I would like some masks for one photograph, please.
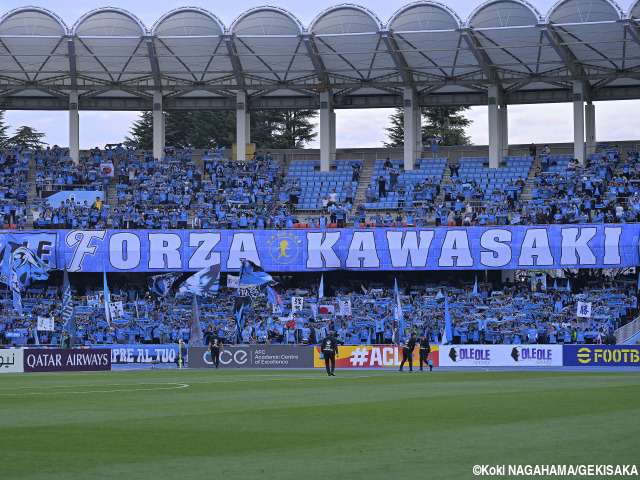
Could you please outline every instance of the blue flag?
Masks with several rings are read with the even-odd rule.
[[[236,334],[239,341],[241,341],[241,333],[244,328],[244,320],[243,316],[244,304],[240,304],[240,309],[235,312],[236,320],[237,318],[236,330]]]
[[[473,290],[472,294],[474,295],[478,295],[478,289],[477,276],[476,276]]]
[[[220,272],[221,268],[220,264],[215,264],[198,271],[181,284],[178,290],[181,293],[189,293],[206,297],[211,296],[218,292],[219,286]]]
[[[190,347],[195,346],[203,347],[203,335],[199,315],[197,301],[197,297],[195,294],[193,297],[192,310],[192,314],[190,330],[190,334],[188,346]]]
[[[451,343],[452,339],[453,339],[451,322],[451,318],[448,305],[448,296],[445,296],[445,320],[444,318],[445,327],[442,338],[442,345],[446,344]]]
[[[36,280],[44,280],[48,278],[50,270],[47,264],[24,245],[18,242],[14,236],[9,234],[6,242],[2,251],[2,258],[0,274],[0,282],[4,283],[10,286],[15,283],[21,289],[29,285]]]
[[[71,301],[72,299],[71,289],[69,281],[67,268],[65,264],[64,271],[62,293],[62,319],[63,329],[68,332],[72,341],[75,337],[75,320],[74,309]]]
[[[281,298],[274,289],[269,286],[267,288],[267,298],[268,298],[267,302],[273,305],[283,305]]]
[[[175,274],[166,274],[164,275],[158,275],[150,277],[150,283],[149,287],[151,292],[157,295],[162,297],[167,295],[170,291],[171,287],[179,275]]]
[[[567,287],[566,289],[568,293],[571,293],[571,291],[569,279],[567,281]]]
[[[106,272],[103,266],[103,292],[104,296],[105,314],[105,318],[109,326],[111,326],[111,312],[110,299],[110,295],[108,287],[107,282]]]
[[[323,298],[324,296],[324,288],[323,279],[323,275],[322,273],[318,291],[318,298]]]
[[[397,280],[394,280],[394,297],[395,303],[394,314],[394,318],[397,322],[400,330],[399,337],[399,343],[403,341],[404,336],[406,327],[406,323],[403,315],[402,306],[397,284]]]

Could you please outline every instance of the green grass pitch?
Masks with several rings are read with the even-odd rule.
[[[471,479],[474,464],[640,464],[640,373],[513,371],[438,371],[412,374],[393,371],[337,371],[338,376],[330,379],[323,370],[280,371],[232,370],[165,370],[160,369],[66,374],[8,374],[0,377],[0,479],[263,479],[384,479],[396,477],[424,479]]]

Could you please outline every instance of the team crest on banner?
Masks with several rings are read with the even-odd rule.
[[[292,263],[299,256],[301,240],[294,234],[290,232],[278,232],[277,234],[272,236],[270,240],[267,241],[270,255],[276,263],[283,265]]]

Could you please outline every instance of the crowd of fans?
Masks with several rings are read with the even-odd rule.
[[[446,282],[399,286],[403,316],[396,318],[393,283],[343,282],[335,286],[334,297],[318,299],[313,286],[288,279],[292,286],[277,286],[284,305],[273,308],[263,293],[244,313],[241,320],[233,313],[235,290],[222,289],[214,298],[199,299],[199,314],[204,336],[216,330],[227,343],[260,343],[315,344],[330,330],[335,330],[340,341],[346,344],[369,344],[400,343],[412,331],[422,332],[434,343],[440,342],[445,320],[445,296],[450,310],[454,343],[481,343],[500,344],[523,343],[594,343],[636,316],[638,310],[636,284],[633,280],[593,280],[578,291],[568,292],[563,279],[560,287],[543,287],[538,277],[538,281],[496,284],[480,283],[475,294],[472,283]],[[159,298],[146,291],[137,283],[113,286],[111,304],[122,302],[123,312],[108,323],[101,297],[102,288],[87,286],[85,295],[75,296],[76,345],[138,343],[173,343],[189,340],[192,315],[191,297],[170,295]],[[23,316],[13,315],[9,298],[3,302],[0,317],[0,342],[7,344],[59,344],[61,337],[61,294],[58,286],[32,286],[23,297]],[[55,332],[36,331],[37,316],[54,317]],[[577,317],[577,301],[592,303],[591,318]],[[291,297],[304,297],[303,309],[292,313]],[[347,299],[351,308],[343,309]]]
[[[529,180],[520,176],[489,184],[465,178],[466,173],[456,161],[448,164],[450,176],[447,181],[435,176],[412,181],[398,181],[399,171],[389,159],[383,166],[384,177],[374,181],[363,191],[364,199],[356,198],[353,181],[360,181],[362,163],[353,162],[358,168],[348,172],[344,188],[338,192],[334,188],[318,199],[322,209],[312,216],[300,217],[298,201],[302,191],[301,179],[285,176],[284,167],[269,153],[257,152],[248,162],[237,162],[224,158],[224,149],[204,150],[202,163],[192,160],[193,149],[166,147],[164,157],[155,159],[149,150],[139,150],[135,144],[108,144],[102,149],[94,147],[75,165],[68,156],[68,149],[56,146],[33,150],[17,147],[0,152],[1,182],[0,214],[5,228],[45,228],[236,229],[312,227],[319,228],[403,226],[414,227],[449,225],[462,226],[638,222],[640,218],[640,156],[636,150],[628,150],[624,156],[617,147],[602,146],[598,155],[590,155],[583,166],[567,155],[552,156],[549,147],[544,148]],[[50,193],[69,190],[95,191],[99,195],[95,202],[65,201],[54,205],[46,199]],[[391,209],[387,200],[388,192],[393,192],[394,203]],[[35,193],[31,192],[30,169],[35,182]],[[537,155],[534,145],[529,154]]]

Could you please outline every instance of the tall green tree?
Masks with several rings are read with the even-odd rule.
[[[471,143],[470,138],[466,133],[466,128],[471,124],[471,120],[464,116],[464,112],[470,109],[468,107],[450,106],[439,106],[435,107],[421,107],[422,123],[422,140],[425,145],[427,138],[439,137],[442,138],[442,145],[468,145]],[[404,116],[402,108],[398,108],[390,117],[391,126],[386,129],[388,133],[388,140],[384,145],[388,147],[402,147],[404,140]]]
[[[8,131],[9,127],[5,122],[4,118],[5,112],[4,110],[0,110],[0,148],[3,148],[8,146]]]
[[[48,144],[41,140],[47,135],[39,132],[33,128],[28,126],[20,126],[13,135],[6,140],[8,146],[23,146],[32,149],[39,148]]]
[[[141,112],[139,119],[134,122],[129,132],[129,136],[125,137],[125,142],[138,143],[139,147],[140,148],[145,150],[153,148],[153,116],[152,112]]]
[[[218,110],[214,111],[170,111],[165,114],[165,144],[179,147],[190,146],[199,149],[220,146],[230,147],[236,140],[236,113],[231,110]],[[316,137],[315,127],[312,121],[317,112],[313,110],[251,110],[251,140],[259,148],[265,149],[288,148],[302,148]],[[153,116],[151,112],[143,112],[138,120],[134,122],[125,141],[136,141],[142,149],[152,148],[153,140]]]
[[[269,148],[278,148],[282,149],[289,148],[302,148],[316,138],[315,126],[311,121],[317,117],[317,111],[308,109],[304,110],[281,110],[279,113],[279,121],[275,137],[275,146]]]

